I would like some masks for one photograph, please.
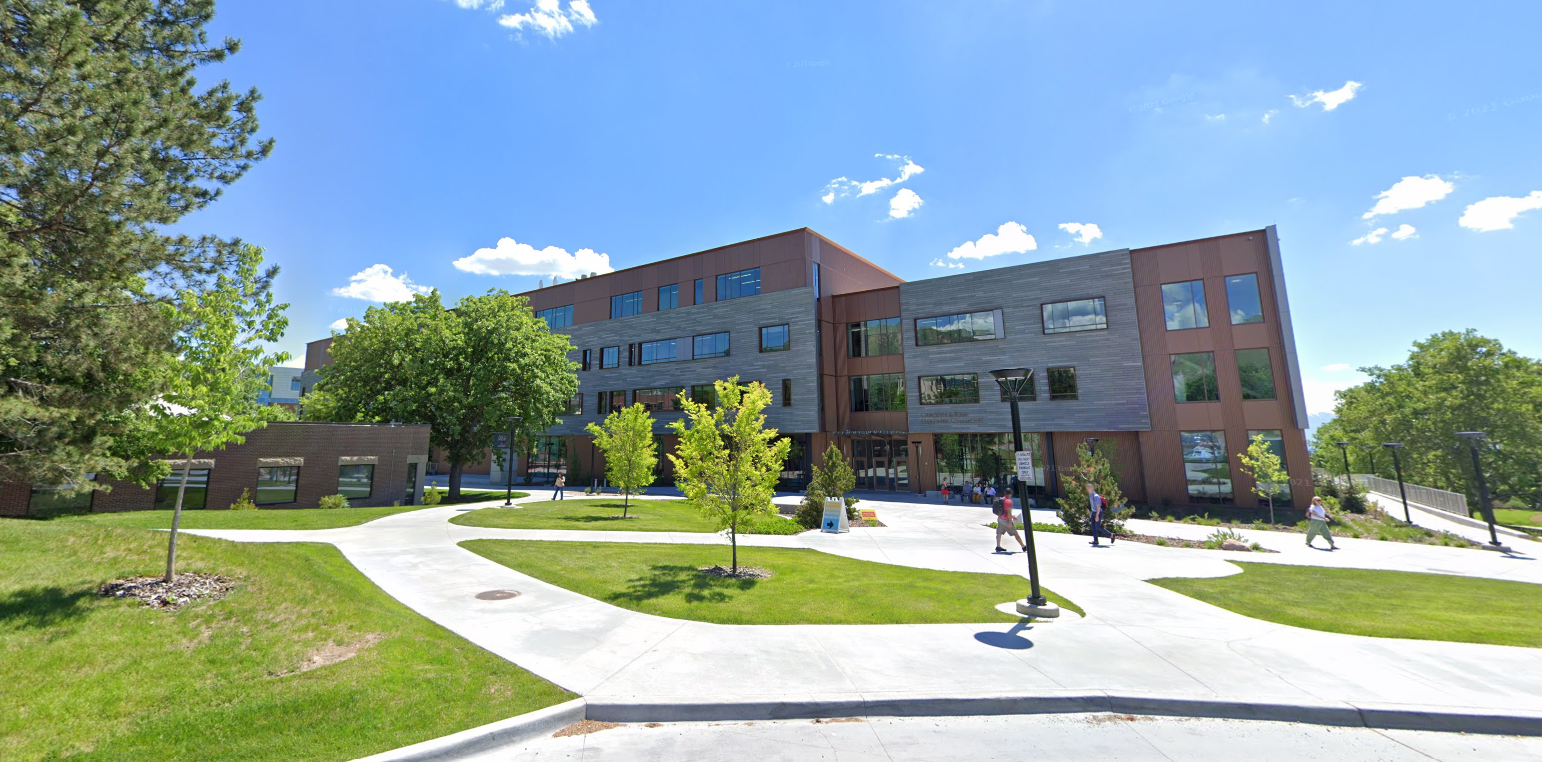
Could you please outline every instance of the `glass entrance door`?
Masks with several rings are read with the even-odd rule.
[[[909,489],[908,459],[909,443],[902,439],[876,438],[861,438],[852,440],[853,463],[857,488],[867,490],[895,491]]]

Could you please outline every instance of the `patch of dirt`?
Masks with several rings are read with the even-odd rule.
[[[556,731],[552,736],[557,738],[590,734],[622,726],[621,723],[596,721],[585,719]],[[650,723],[648,727],[657,727],[658,723]]]
[[[817,719],[812,720],[814,724],[827,724],[850,723],[864,723],[865,719],[857,717],[847,717],[845,718]]]
[[[140,576],[111,581],[99,587],[97,593],[105,597],[126,598],[136,598],[148,607],[173,611],[192,601],[201,599],[218,600],[226,596],[235,586],[235,581],[222,575],[202,573],[184,573],[176,575],[174,582],[167,584],[162,577]]]
[[[759,567],[745,566],[739,566],[736,574],[730,568],[716,565],[709,567],[699,567],[698,571],[709,576],[734,579],[767,579],[774,575],[770,570]]]
[[[357,641],[343,645],[329,643],[311,651],[297,668],[274,676],[279,677],[301,673],[348,660],[383,640],[385,636],[379,633],[369,633]]]
[[[662,727],[662,723],[654,722],[644,723],[644,727],[649,728],[655,728]]]

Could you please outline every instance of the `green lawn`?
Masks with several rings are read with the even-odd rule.
[[[1542,647],[1542,628],[1537,625],[1536,613],[1542,610],[1542,585],[1422,573],[1324,568],[1240,562],[1243,574],[1213,579],[1156,579],[1151,583],[1253,618],[1305,628],[1356,635]]]
[[[451,522],[462,525],[494,528],[697,532],[708,533],[717,531],[717,524],[705,516],[692,504],[683,500],[650,500],[632,501],[625,511],[630,518],[622,519],[623,500],[614,498],[592,498],[527,503],[515,508],[485,508],[456,516]]]
[[[697,568],[730,563],[728,546],[475,540],[460,544],[475,553],[552,584],[634,611],[674,618],[726,624],[848,624],[1015,622],[1018,617],[1001,614],[994,606],[1026,596],[1029,582],[1018,576],[935,571],[855,560],[805,549],[740,547],[739,563],[770,569],[775,576],[762,580],[731,580],[700,575]],[[1060,606],[1081,613],[1077,606],[1045,589],[1044,594]]]
[[[0,520],[0,707],[0,759],[161,760],[346,760],[445,735],[564,701],[573,696],[422,618],[375,587],[331,546],[316,544],[240,544],[184,535],[179,544],[180,570],[222,573],[237,580],[238,587],[224,600],[191,604],[176,612],[147,609],[134,600],[101,598],[93,592],[103,581],[156,571],[164,565],[165,535],[71,521]],[[369,644],[351,659],[296,673],[318,647]]]
[[[284,529],[307,530],[353,526],[386,516],[421,509],[425,506],[390,507],[392,506],[337,509],[264,509],[240,511],[220,510],[185,510],[179,527],[189,529]],[[150,529],[170,529],[173,511],[154,510],[63,516],[50,520],[55,523]]]
[[[1542,513],[1525,509],[1494,509],[1496,523],[1527,527],[1542,527]],[[1483,520],[1482,510],[1473,512],[1473,518]]]

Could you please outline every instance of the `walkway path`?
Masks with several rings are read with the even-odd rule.
[[[1476,550],[1345,540],[1337,553],[1306,550],[1299,534],[1259,533],[1279,554],[1235,554],[1128,543],[1093,549],[1082,536],[1038,534],[1045,584],[1084,607],[1089,615],[1027,625],[731,626],[674,620],[628,611],[537,580],[456,547],[473,537],[598,542],[727,542],[714,534],[505,530],[457,526],[447,520],[470,508],[459,506],[413,511],[345,529],[312,531],[198,530],[196,534],[242,541],[317,541],[333,543],[365,574],[401,602],[472,641],[588,699],[594,707],[681,702],[793,702],[926,696],[940,698],[1002,694],[1052,696],[1120,695],[1332,707],[1427,707],[1456,713],[1496,709],[1542,714],[1542,649],[1368,638],[1302,630],[1247,618],[1142,582],[1155,577],[1220,577],[1239,571],[1228,559],[1448,573],[1542,583],[1542,562]],[[1025,575],[1024,555],[994,555],[986,508],[867,502],[888,526],[836,534],[742,537],[752,563],[754,546],[804,547],[859,559],[936,569]],[[518,589],[522,596],[502,601],[479,601],[474,594],[493,589]],[[1461,601],[1432,601],[1430,605],[1461,605]]]

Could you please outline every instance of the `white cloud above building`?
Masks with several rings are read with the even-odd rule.
[[[1498,196],[1483,199],[1466,207],[1458,222],[1461,227],[1480,232],[1489,232],[1514,228],[1514,222],[1517,217],[1525,212],[1542,208],[1542,191],[1534,191],[1526,196],[1516,197]]]
[[[1089,245],[1091,241],[1104,237],[1098,224],[1069,222],[1060,224],[1058,228],[1071,234],[1078,243]]]
[[[908,188],[901,188],[890,201],[889,217],[896,219],[910,217],[914,211],[924,203],[923,199],[914,191]]]
[[[999,226],[997,232],[986,234],[977,240],[964,242],[946,254],[946,258],[954,261],[972,259],[980,260],[998,255],[1023,253],[1037,249],[1037,243],[1033,236],[1028,234],[1024,226],[1011,220]]]
[[[395,274],[392,268],[384,264],[375,264],[352,276],[348,285],[332,289],[333,295],[384,303],[410,300],[414,294],[427,293],[432,290],[430,287],[414,283],[404,271],[399,275]]]
[[[1443,199],[1454,191],[1454,184],[1437,175],[1432,174],[1423,176],[1405,176],[1386,190],[1375,196],[1376,202],[1372,208],[1362,215],[1362,219],[1372,219],[1378,216],[1394,214],[1406,210],[1419,208]]]
[[[504,236],[491,248],[481,248],[453,263],[457,269],[474,274],[500,276],[511,275],[560,277],[571,280],[590,273],[607,273],[613,271],[608,255],[586,248],[571,253],[557,246],[550,246],[540,249]]]
[[[915,175],[923,173],[925,169],[913,162],[909,156],[893,154],[875,154],[875,158],[885,159],[898,164],[898,172],[894,178],[885,177],[867,181],[856,181],[844,176],[838,177],[827,184],[820,198],[825,204],[833,204],[837,199],[870,195],[892,186],[902,184]]]
[[[1319,90],[1304,96],[1292,95],[1288,96],[1296,107],[1305,108],[1315,103],[1321,105],[1323,111],[1331,111],[1353,99],[1359,90],[1363,87],[1363,83],[1348,80],[1341,88],[1330,91]]]

